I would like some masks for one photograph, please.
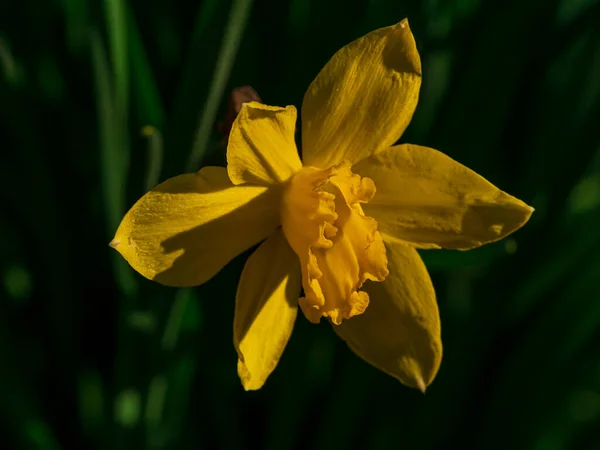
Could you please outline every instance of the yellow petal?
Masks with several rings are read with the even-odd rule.
[[[432,283],[423,262],[415,249],[399,244],[386,244],[388,260],[389,276],[381,283],[366,282],[363,288],[370,296],[370,303],[363,314],[344,321],[339,325],[333,325],[334,330],[358,356],[379,369],[401,381],[405,385],[417,388],[423,391],[433,380],[439,368],[442,355],[439,314]]]
[[[416,107],[421,80],[421,63],[413,36],[406,19],[395,25],[374,31],[351,43],[338,51],[321,71],[305,93],[302,109],[303,162],[309,165],[325,169],[346,159],[354,164],[380,149],[386,148],[394,144],[402,134],[410,121]]]
[[[266,185],[284,182],[302,167],[295,143],[294,136],[297,112],[294,106],[284,108],[268,106],[255,102],[250,102],[243,105],[232,127],[229,139],[227,152],[228,170],[229,176],[234,185],[246,183]]]
[[[190,286],[199,285],[210,279],[231,259],[270,235],[279,224],[279,189],[254,186],[232,186],[224,168],[206,167],[197,173],[178,176],[164,182],[146,194],[131,208],[122,221],[113,240],[110,245],[118,250],[134,269],[144,276],[169,286]]]
[[[250,390],[260,389],[277,364],[291,335],[297,314],[297,302],[301,284],[300,267],[298,259],[287,243],[281,232],[278,231],[268,239],[250,256],[243,270],[236,297],[234,328],[234,342],[238,355],[238,373],[245,389]]]
[[[468,249],[501,239],[524,225],[532,214],[533,209],[522,201],[500,190],[476,173],[445,155],[430,148],[407,144],[392,147],[368,158],[353,168],[359,174],[373,179],[377,187],[377,194],[364,208],[365,213],[378,221],[381,233],[419,248],[439,248]]]

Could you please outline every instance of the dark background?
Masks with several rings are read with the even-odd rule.
[[[254,0],[163,1],[0,0],[0,448],[48,450],[143,449],[476,449],[587,450],[600,448],[600,6],[599,0]],[[214,126],[223,116],[228,95],[235,86],[251,84],[267,104],[300,106],[304,90],[333,53],[354,38],[408,16],[422,59],[424,78],[417,112],[402,141],[438,148],[537,209],[527,226],[504,241],[468,252],[432,251],[422,253],[434,280],[440,306],[445,354],[439,375],[425,395],[405,387],[356,358],[324,323],[314,327],[301,316],[283,359],[261,392],[244,392],[237,377],[232,328],[235,286],[246,256],[242,255],[205,286],[191,290],[169,289],[141,278],[107,246],[123,213],[154,183],[207,163],[224,164],[220,137]]]

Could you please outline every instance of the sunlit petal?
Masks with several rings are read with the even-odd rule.
[[[306,92],[302,107],[303,162],[308,165],[325,168],[345,160],[355,163],[382,149],[394,144],[406,129],[416,108],[421,81],[421,65],[414,38],[406,19],[396,25],[376,30],[349,44],[337,52],[316,77]]]
[[[232,127],[229,139],[227,152],[228,170],[229,177],[234,184],[252,183],[262,185],[266,185],[284,182],[302,167],[295,143],[294,136],[297,114],[294,105],[283,108],[264,105],[256,102],[250,102],[243,105]]]
[[[280,193],[278,189],[253,186],[233,186],[224,168],[206,167],[197,173],[178,176],[164,182],[146,194],[131,208],[122,221],[113,240],[110,245],[118,250],[134,269],[146,277],[170,286],[189,286],[200,285],[212,277],[228,262],[237,255],[269,236],[279,224],[278,203]]]
[[[301,281],[299,261],[279,230],[264,242],[249,258],[244,268],[237,292],[234,326],[234,341],[238,356],[238,372],[245,390],[260,389],[278,363],[292,332],[297,314],[297,304]]]
[[[378,191],[369,203],[364,206],[365,213],[377,219],[381,233],[420,248],[443,248],[468,249],[501,239],[523,226],[532,214],[533,209],[522,201],[500,190],[476,173],[440,152],[430,148],[407,144],[392,147],[368,158],[354,167],[355,172],[374,180]]]

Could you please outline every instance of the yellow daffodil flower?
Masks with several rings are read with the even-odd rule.
[[[259,389],[276,366],[292,332],[298,307],[312,323],[326,316],[336,332],[361,358],[409,386],[425,390],[438,372],[442,354],[439,316],[432,282],[416,249],[471,249],[501,239],[521,227],[529,219],[533,208],[499,189],[474,172],[434,149],[410,144],[394,145],[409,123],[416,106],[421,82],[421,62],[407,20],[392,26],[374,31],[339,50],[313,81],[305,95],[302,107],[302,161],[295,145],[296,108],[272,107],[255,102],[245,103],[233,125],[227,149],[227,168],[205,167],[198,172],[169,179],[146,194],[128,211],[111,243],[141,275],[169,286],[194,286],[204,284],[237,255],[261,242],[246,262],[237,291],[234,324],[234,341],[238,356],[238,372],[245,389]]]

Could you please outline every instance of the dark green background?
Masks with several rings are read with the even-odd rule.
[[[600,6],[599,0],[344,0],[166,1],[0,0],[0,449],[73,449],[475,449],[588,450],[600,448]],[[137,275],[107,246],[123,213],[151,184],[199,166],[188,163],[193,146],[203,164],[224,162],[215,121],[223,117],[227,95],[234,86],[253,85],[266,104],[300,106],[304,90],[335,50],[371,30],[409,18],[422,59],[424,77],[419,108],[402,141],[438,148],[537,209],[527,226],[505,241],[468,252],[423,252],[438,294],[445,354],[440,373],[425,395],[405,387],[356,358],[325,324],[312,326],[301,316],[283,359],[261,392],[244,393],[237,378],[232,333],[234,289],[246,256],[242,255],[203,287],[191,290],[166,289]],[[145,124],[159,130],[149,138],[139,134]]]

